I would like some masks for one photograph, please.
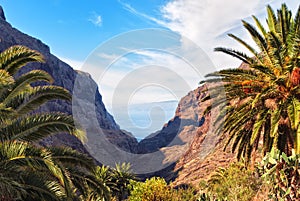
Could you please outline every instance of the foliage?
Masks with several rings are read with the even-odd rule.
[[[220,168],[212,175],[208,181],[201,181],[200,186],[202,193],[199,199],[202,200],[215,200],[215,199],[219,200],[242,201],[247,201],[252,199],[256,194],[261,185],[260,177],[252,171],[248,169],[241,163],[232,163],[226,168]]]
[[[250,35],[256,47],[249,46],[249,44],[233,34],[228,35],[244,46],[252,55],[250,56],[242,52],[226,48],[216,48],[215,50],[228,54],[239,59],[245,63],[246,67],[235,69],[231,69],[221,70],[207,75],[208,79],[201,83],[215,83],[212,85],[208,85],[207,95],[202,101],[213,99],[212,104],[208,107],[207,111],[219,106],[220,114],[216,122],[216,126],[219,122],[218,131],[228,135],[228,141],[226,146],[231,145],[232,151],[237,151],[237,157],[240,158],[250,159],[253,152],[261,148],[264,153],[268,152],[274,147],[290,155],[293,148],[299,155],[300,151],[300,103],[299,99],[300,95],[300,42],[300,6],[294,18],[285,4],[283,4],[276,14],[269,5],[267,9],[268,16],[267,21],[267,28],[263,27],[261,22],[253,15],[256,27],[243,20],[243,25]],[[262,146],[260,145],[259,141],[263,141]]]
[[[59,133],[68,133],[83,140],[85,136],[84,133],[76,128],[73,118],[67,114],[58,112],[42,113],[38,110],[43,104],[55,99],[66,100],[71,100],[71,95],[67,90],[61,87],[52,85],[53,79],[47,72],[40,70],[22,69],[26,64],[32,62],[44,62],[42,54],[23,46],[13,46],[0,53],[0,160],[0,200],[32,200],[36,201],[43,200],[85,200],[86,190],[83,186],[87,183],[94,166],[93,159],[70,148],[62,147],[44,147],[38,146],[38,142],[46,137]],[[100,197],[103,196],[104,186],[99,184],[97,187]]]
[[[120,201],[121,200],[126,197],[128,196],[129,187],[130,181],[134,180],[135,178],[134,174],[131,171],[131,165],[128,163],[123,163],[121,164],[116,164],[116,166],[111,172],[111,180],[110,180],[113,185],[114,186],[111,186],[112,191],[112,195],[118,197]]]
[[[264,173],[262,177],[266,183],[269,191],[269,197],[275,200],[300,200],[300,170],[299,165],[300,159],[300,155],[292,154],[291,156],[287,156],[285,153],[281,153],[277,150],[272,150],[271,152],[266,154],[266,155],[262,161],[262,172]]]
[[[192,188],[186,189],[174,189],[168,185],[164,179],[156,177],[151,177],[153,178],[148,179],[144,182],[140,182],[134,181],[131,182],[131,188],[130,195],[128,199],[128,201],[161,201],[159,200],[168,201],[197,201],[194,190]]]
[[[120,200],[124,200],[128,194],[128,186],[131,180],[135,179],[135,176],[131,172],[129,163],[123,163],[121,164],[116,164],[116,168],[111,168],[107,166],[97,166],[93,169],[92,173],[88,175],[85,173],[78,177],[77,183],[83,183],[85,184],[80,186],[82,187],[79,192],[83,192],[82,200],[87,201]]]

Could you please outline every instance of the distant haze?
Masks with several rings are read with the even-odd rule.
[[[139,141],[144,138],[150,134],[159,130],[163,127],[163,125],[173,117],[174,117],[175,113],[178,103],[175,99],[170,101],[166,101],[149,103],[137,104],[133,104],[128,106],[128,108],[118,108],[119,110],[118,115],[112,114],[119,125],[121,125],[121,129],[131,132]],[[129,115],[129,120],[128,118]]]

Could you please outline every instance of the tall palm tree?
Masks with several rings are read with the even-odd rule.
[[[81,171],[81,177],[83,181],[91,174],[95,166],[93,160],[87,156],[69,148],[61,147],[42,147],[37,144],[43,138],[59,133],[69,133],[83,140],[84,136],[83,132],[76,128],[73,118],[69,115],[60,112],[42,113],[38,111],[39,107],[50,100],[57,99],[70,100],[71,96],[67,90],[61,87],[50,85],[53,81],[52,77],[46,72],[41,70],[30,70],[26,73],[22,73],[21,68],[30,62],[43,62],[43,58],[41,54],[24,46],[13,46],[0,53],[0,171],[0,200],[80,200],[80,194],[85,194],[81,190],[83,184],[76,182],[78,177],[77,172]],[[101,190],[101,184],[97,187]]]
[[[226,146],[231,145],[233,151],[237,151],[237,157],[249,159],[252,153],[260,147],[261,140],[263,153],[275,148],[290,154],[293,149],[298,154],[300,154],[300,63],[300,6],[295,17],[292,19],[292,13],[284,3],[276,14],[269,5],[267,8],[267,27],[265,28],[259,20],[253,15],[256,27],[242,20],[244,28],[248,31],[257,47],[253,47],[240,38],[230,33],[229,36],[241,44],[252,54],[251,56],[239,51],[226,48],[215,48],[215,50],[228,54],[239,59],[247,65],[243,68],[221,70],[207,75],[208,79],[201,83],[215,83],[210,89],[203,101],[213,99],[213,103],[208,109],[215,107],[220,107],[221,111],[217,121],[225,120],[220,125],[218,131],[228,135],[228,141]],[[222,91],[225,91],[226,97],[220,95]]]

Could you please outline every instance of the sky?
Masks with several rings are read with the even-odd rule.
[[[195,89],[205,74],[219,69],[239,66],[240,62],[228,56],[212,51],[216,47],[221,46],[235,49],[244,50],[241,46],[227,36],[228,33],[233,33],[244,39],[249,40],[247,33],[242,29],[241,19],[251,22],[251,15],[255,15],[263,22],[265,21],[266,5],[270,4],[275,10],[279,8],[282,2],[285,2],[294,14],[299,5],[296,0],[268,0],[264,1],[256,0],[247,1],[237,0],[134,0],[90,0],[86,1],[78,0],[46,0],[42,1],[34,0],[21,1],[13,0],[0,0],[0,4],[4,9],[7,21],[23,32],[39,39],[49,46],[52,53],[76,69],[89,72],[98,84],[104,103],[121,127],[131,132],[140,139],[161,128],[174,114],[178,101],[191,90]]]

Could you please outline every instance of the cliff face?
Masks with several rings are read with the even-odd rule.
[[[200,102],[204,95],[203,92],[207,86],[202,86],[190,92],[179,102],[176,112],[175,117],[171,120],[159,131],[151,135],[139,143],[138,148],[138,153],[146,153],[153,152],[158,150],[164,153],[165,158],[164,161],[168,161],[171,165],[169,167],[159,171],[154,174],[165,178],[172,181],[172,185],[176,186],[186,184],[194,184],[196,187],[201,179],[207,179],[212,172],[217,168],[226,166],[235,159],[232,153],[223,151],[223,142],[220,136],[216,135],[214,122],[217,116],[218,112],[217,108],[207,115],[203,115],[203,114],[209,102]]]
[[[182,184],[183,182],[181,176],[184,172],[188,172],[190,175],[194,175],[193,171],[186,164],[192,163],[194,165],[198,166],[198,162],[203,160],[213,151],[218,139],[216,135],[214,135],[212,128],[210,115],[205,116],[203,115],[208,103],[201,103],[200,101],[204,95],[202,92],[207,87],[202,86],[190,92],[180,100],[174,118],[164,125],[161,130],[149,136],[138,144],[138,153],[143,154],[158,151],[162,152],[164,155],[164,159],[162,163],[167,162],[171,165],[167,168],[159,171],[152,175],[162,176],[168,180],[176,180],[175,184]],[[189,176],[184,179],[190,180]]]
[[[162,129],[159,131],[150,135],[139,143],[138,148],[138,152],[142,154],[143,153],[147,153],[156,151],[162,148],[170,148],[175,146],[178,148],[184,146],[186,147],[191,141],[194,137],[196,133],[197,127],[201,126],[205,122],[205,118],[201,116],[201,109],[198,105],[198,100],[200,97],[200,93],[197,91],[192,91],[186,96],[181,99],[176,110],[174,118],[164,125]]]
[[[44,44],[39,40],[25,34],[12,27],[6,20],[3,10],[0,5],[0,52],[13,45],[23,45],[38,51],[43,54],[46,63],[34,63],[27,66],[21,71],[26,71],[29,69],[41,69],[50,73],[55,80],[54,85],[62,86],[72,93],[74,88],[75,80],[79,78],[85,82],[85,87],[89,87],[89,89],[83,88],[80,90],[86,91],[90,90],[89,95],[93,97],[93,102],[87,103],[94,106],[97,124],[102,130],[104,134],[111,143],[126,151],[132,151],[131,149],[135,147],[137,143],[136,139],[126,134],[118,126],[111,115],[107,111],[102,101],[102,97],[99,92],[97,85],[87,73],[73,70],[70,66],[51,54],[48,46]],[[73,137],[65,134],[61,134],[56,136],[49,138],[42,142],[42,144],[66,145],[82,151],[86,151],[85,149],[79,141]],[[60,111],[72,114],[72,103],[63,101],[52,101],[44,105],[41,109],[43,111]],[[90,126],[96,126],[88,124],[86,125],[80,125],[88,132],[91,130]],[[85,98],[79,97],[76,101],[86,102]],[[89,135],[97,135],[97,133],[87,133]]]

